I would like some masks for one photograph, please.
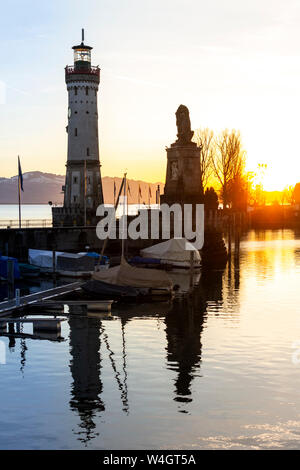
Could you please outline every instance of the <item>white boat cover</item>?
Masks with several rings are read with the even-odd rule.
[[[53,264],[53,252],[51,251],[43,250],[29,249],[28,254],[28,260],[29,264],[40,267],[45,268],[51,268],[52,270]],[[57,258],[59,257],[63,257],[71,259],[76,259],[81,258],[85,255],[79,254],[68,253],[60,252],[56,251],[55,253],[56,261],[57,264]]]
[[[116,285],[144,288],[172,288],[172,282],[165,271],[154,269],[149,269],[132,267],[123,259],[119,265],[100,272],[95,272],[92,276],[93,279]]]
[[[192,250],[194,253],[194,261],[195,265],[200,264],[201,258],[199,251],[188,241],[184,238],[174,238],[161,243],[159,243],[148,248],[141,250],[141,255],[146,258],[161,259],[163,262],[171,264],[182,263],[190,265],[190,251]]]

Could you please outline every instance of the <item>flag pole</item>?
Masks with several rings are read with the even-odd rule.
[[[141,190],[140,185],[139,183],[138,192],[138,210],[140,210],[140,200]]]
[[[157,186],[156,197],[156,203],[159,207],[160,205],[160,185]]]
[[[19,228],[21,228],[21,202],[20,185],[20,179],[19,162],[19,155],[18,157],[18,197],[19,213]]]
[[[127,182],[127,195],[126,193],[127,197],[127,201],[126,199],[127,205],[127,216],[128,218],[129,210],[129,201],[128,203],[129,197],[129,185]]]

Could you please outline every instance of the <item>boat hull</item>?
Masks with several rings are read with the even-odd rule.
[[[172,296],[172,291],[169,289],[161,289],[141,288],[137,287],[125,286],[116,285],[97,280],[91,280],[87,282],[81,287],[85,293],[94,298],[130,301],[140,301],[152,300],[156,299],[160,301],[165,298],[167,299]]]

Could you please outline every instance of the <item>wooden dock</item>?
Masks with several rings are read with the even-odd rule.
[[[105,311],[103,312],[111,311],[111,306],[114,301],[112,300],[50,300],[52,299],[34,303],[34,308],[49,309],[59,310],[63,310],[65,305],[66,305],[74,309],[74,308],[79,307],[77,308],[83,307],[90,311]]]
[[[32,323],[34,331],[36,330],[59,331],[61,330],[61,322],[67,320],[63,318],[9,318],[5,318],[1,317],[0,322],[0,329],[6,329],[8,324],[15,324]]]
[[[48,332],[42,331],[38,331],[37,333],[31,334],[15,332],[13,333],[4,332],[0,331],[0,337],[4,337],[16,339],[25,339],[38,340],[42,340],[54,342],[63,342],[66,340],[62,337],[61,337],[59,332],[47,331]]]
[[[9,313],[13,313],[21,311],[25,308],[38,303],[56,298],[56,297],[70,293],[80,289],[83,282],[73,282],[73,283],[50,289],[42,291],[32,294],[26,296],[20,297],[19,305],[16,305],[16,299],[0,302],[0,317],[2,317]]]
[[[0,326],[1,324],[10,323],[18,324],[23,323],[30,323],[34,324],[39,322],[47,324],[49,321],[54,324],[57,324],[57,322],[66,321],[66,319],[64,318],[58,318],[54,319],[50,318],[11,318],[1,317],[0,322]]]

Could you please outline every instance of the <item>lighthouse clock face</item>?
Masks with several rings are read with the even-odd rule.
[[[69,106],[68,113],[68,118],[70,119],[72,112],[70,107]]]

